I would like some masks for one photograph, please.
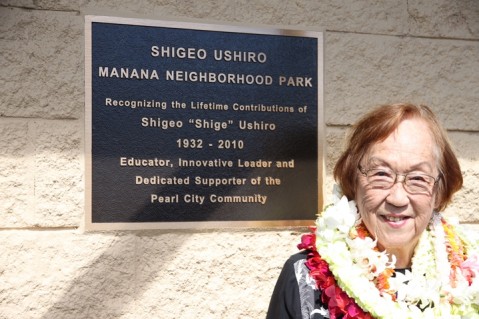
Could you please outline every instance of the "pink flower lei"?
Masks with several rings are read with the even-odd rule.
[[[301,243],[297,245],[298,249],[306,249],[310,251],[307,258],[306,265],[309,268],[311,277],[316,281],[317,286],[321,291],[321,300],[328,308],[330,319],[335,319],[339,318],[346,319],[351,319],[355,318],[360,319],[374,319],[371,315],[360,308],[353,299],[348,296],[337,284],[327,262],[322,259],[316,248],[316,237],[315,233],[316,227],[311,227],[312,233],[304,234],[301,239]]]

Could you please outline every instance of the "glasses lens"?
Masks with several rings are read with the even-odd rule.
[[[392,186],[395,180],[395,173],[389,170],[385,169],[372,169],[367,172],[367,176],[369,184],[373,187],[378,188],[388,188]]]
[[[430,176],[422,174],[417,173],[411,173],[406,176],[405,183],[406,186],[411,193],[429,193],[431,190],[434,183],[434,178]]]

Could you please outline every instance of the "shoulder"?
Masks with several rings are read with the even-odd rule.
[[[302,318],[300,296],[298,282],[295,273],[295,265],[304,264],[307,256],[307,252],[300,252],[289,257],[286,261],[277,280],[270,302],[267,317],[267,319],[297,319]]]
[[[309,252],[308,250],[305,250],[290,256],[285,262],[282,270],[280,275],[280,279],[284,281],[289,281],[291,285],[297,286],[299,284],[300,280],[309,277],[309,270],[306,265],[306,263]]]
[[[302,251],[290,256],[285,262],[281,271],[278,281],[279,283],[283,283],[283,285],[293,286],[297,286],[297,281],[296,270],[300,267],[305,267],[305,263],[307,258],[308,251]]]
[[[315,287],[314,281],[309,274],[309,270],[306,265],[307,258],[310,251],[304,250],[289,257],[286,261],[276,284],[269,306],[267,319],[306,319],[304,318],[313,319],[327,318],[327,312],[321,302],[320,293]]]
[[[300,252],[292,255],[286,260],[285,265],[285,266],[288,265],[288,266],[293,265],[299,261],[302,262],[306,260],[309,253],[309,251],[308,250],[304,250]]]

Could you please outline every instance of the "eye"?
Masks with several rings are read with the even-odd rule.
[[[373,169],[369,171],[369,175],[370,177],[379,178],[392,178],[393,174],[393,173],[387,170],[381,169]]]
[[[376,181],[385,181],[394,180],[394,173],[389,170],[380,168],[378,169],[373,169],[368,172],[368,175],[371,180]]]
[[[412,175],[408,175],[408,180],[412,181],[410,182],[421,183],[430,183],[432,177],[426,175],[416,174],[410,174]]]

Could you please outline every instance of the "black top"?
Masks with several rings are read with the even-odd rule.
[[[266,319],[320,319],[327,318],[325,315],[327,312],[320,299],[320,291],[312,288],[315,280],[309,283],[304,281],[305,277],[300,274],[309,276],[309,271],[304,264],[307,257],[308,251],[303,251],[293,255],[286,261],[278,279],[271,298]]]

